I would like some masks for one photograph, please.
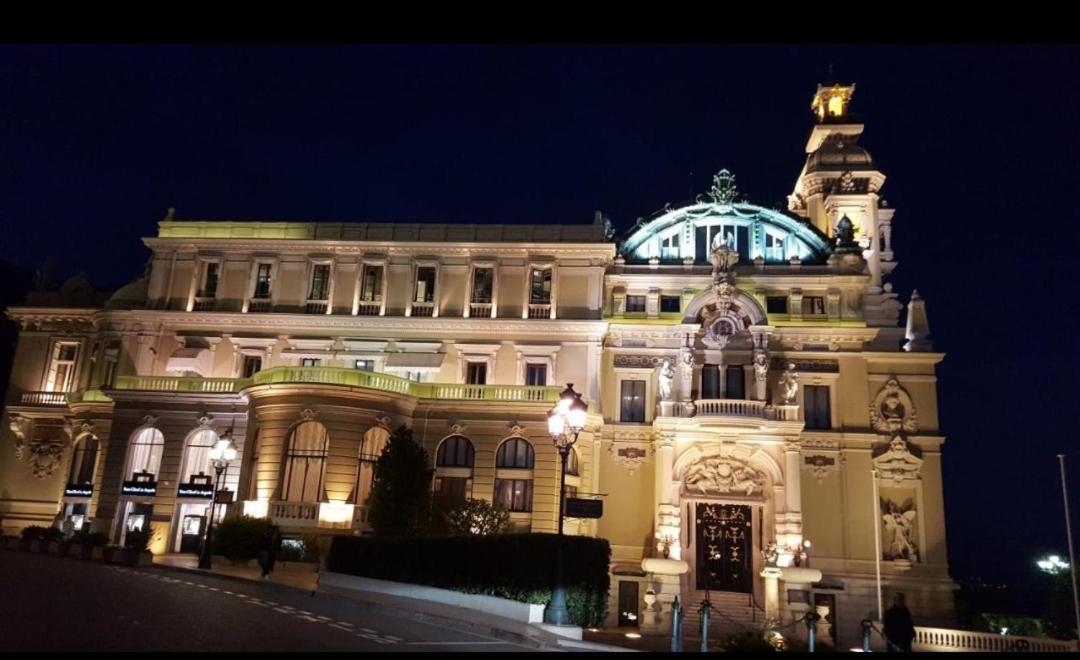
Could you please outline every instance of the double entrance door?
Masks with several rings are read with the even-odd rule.
[[[745,505],[710,503],[696,503],[695,514],[696,579],[698,590],[751,593],[753,589],[753,512],[751,506]]]

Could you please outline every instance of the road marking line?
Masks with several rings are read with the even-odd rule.
[[[330,626],[331,627],[348,632],[352,632],[352,630],[346,627],[340,625],[334,624],[329,624]]]
[[[312,622],[318,623],[320,622],[318,619],[311,617],[303,615],[298,615],[297,618],[306,620]]]
[[[505,644],[505,642],[499,641],[421,641],[419,642],[407,642],[408,645],[498,645]]]
[[[369,628],[360,628],[361,631],[372,634],[376,634],[376,631]]]
[[[340,625],[351,627],[355,624],[351,624],[353,623],[342,621],[338,621],[336,622]]]
[[[331,621],[331,618],[326,616],[321,615],[317,615],[317,618],[324,621]]]
[[[246,598],[248,597],[244,594],[238,593],[234,594],[232,594],[239,598]]]
[[[278,608],[274,608],[276,612],[277,611],[284,614],[291,614],[291,612],[281,607],[276,607]]]

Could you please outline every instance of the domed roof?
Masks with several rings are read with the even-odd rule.
[[[105,309],[136,309],[145,307],[148,291],[148,278],[144,277],[140,277],[116,290],[105,303]]]
[[[837,133],[827,137],[818,149],[808,155],[805,170],[807,174],[820,171],[876,170],[874,162],[870,154],[857,144],[858,135],[846,135]]]

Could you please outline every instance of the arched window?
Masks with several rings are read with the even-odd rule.
[[[496,468],[508,468],[533,469],[534,465],[534,451],[532,445],[524,438],[517,437],[506,440],[498,449],[496,463]]]
[[[182,463],[180,484],[187,484],[198,483],[207,484],[212,483],[213,469],[210,460],[210,451],[218,441],[218,436],[212,429],[201,429],[191,433],[186,441]]]
[[[359,453],[359,463],[357,473],[357,482],[354,489],[354,504],[364,505],[370,495],[374,479],[374,468],[376,463],[381,456],[390,437],[390,431],[382,425],[376,425],[369,429],[364,435],[361,441]]]
[[[301,502],[320,502],[322,498],[323,480],[329,445],[329,437],[326,428],[318,422],[306,421],[295,426],[290,435],[285,456],[281,495],[282,501]]]
[[[128,459],[128,468],[125,472],[126,479],[133,481],[149,481],[156,482],[160,467],[164,446],[164,437],[161,431],[153,427],[145,427],[135,432],[129,444]]]
[[[569,476],[580,476],[579,469],[579,458],[576,449],[571,448],[567,456],[566,473]]]
[[[471,494],[474,460],[474,449],[470,439],[460,435],[453,435],[446,438],[440,443],[436,455],[436,469],[434,481],[434,491],[437,497],[459,501],[469,498]]]
[[[68,484],[92,484],[95,470],[98,450],[98,439],[90,434],[85,434],[76,441],[73,452],[70,474]]]
[[[498,448],[496,459],[496,476],[494,486],[494,500],[512,512],[523,513],[532,512],[533,472],[535,457],[532,445],[525,438],[515,437],[507,440]]]

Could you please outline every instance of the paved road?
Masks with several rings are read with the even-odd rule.
[[[369,605],[327,594],[308,594],[270,584],[240,582],[152,568],[133,569],[80,560],[0,550],[0,651],[458,651],[528,651],[530,647],[378,612]]]

